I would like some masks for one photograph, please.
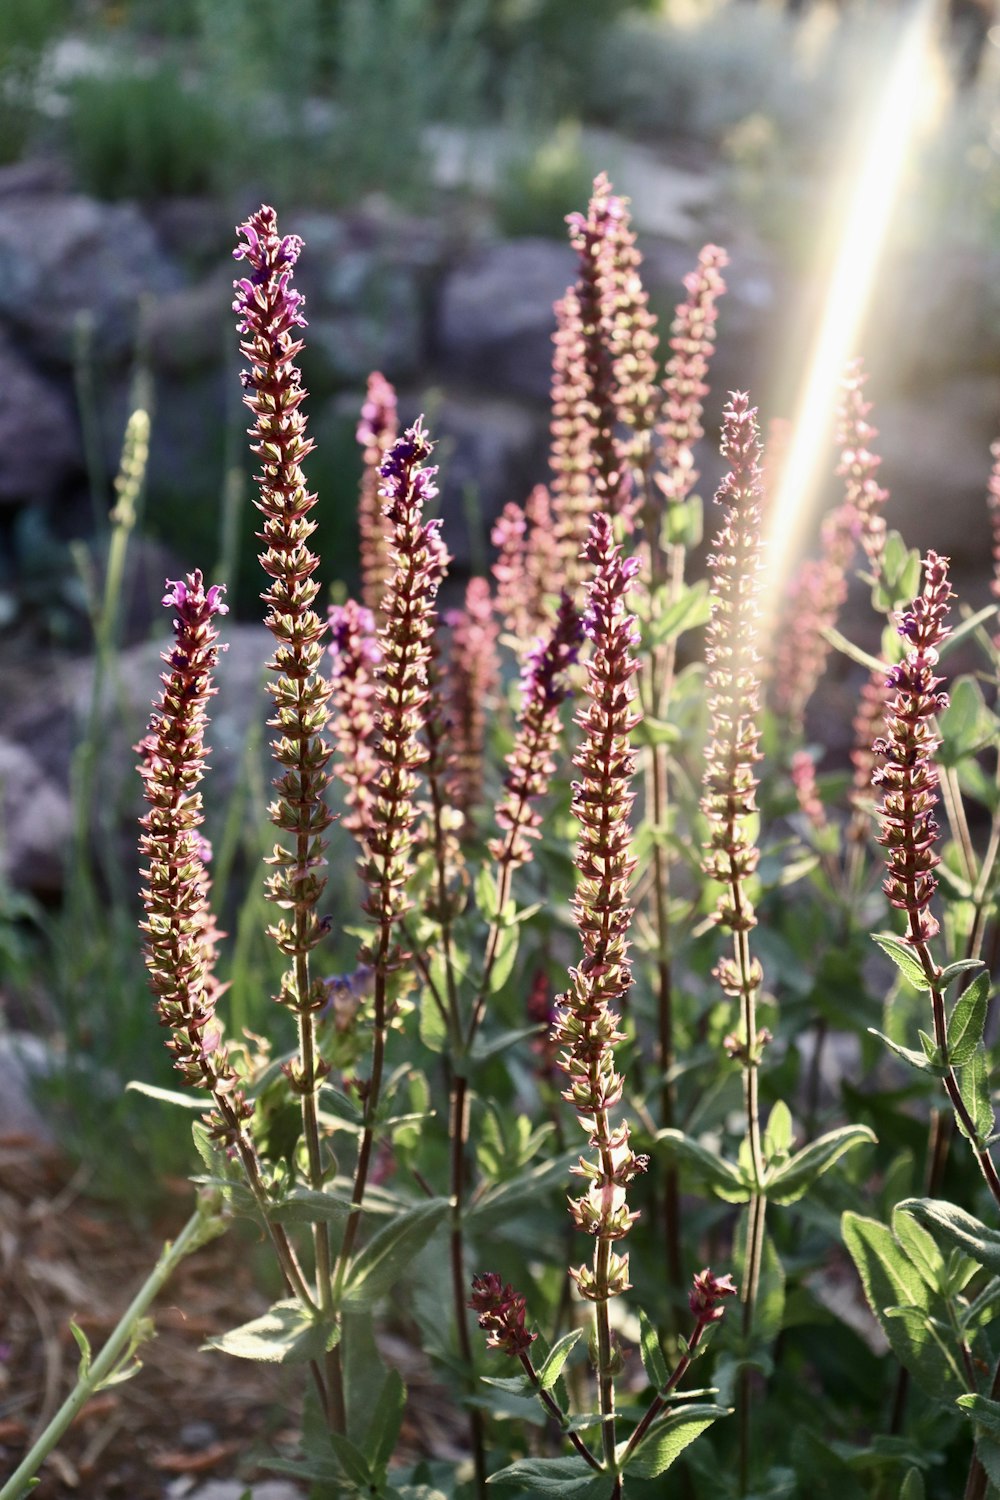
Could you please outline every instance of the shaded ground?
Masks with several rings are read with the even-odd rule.
[[[170,1480],[236,1476],[248,1480],[266,1475],[253,1461],[252,1453],[294,1445],[298,1412],[290,1401],[300,1386],[295,1373],[198,1352],[205,1337],[246,1320],[266,1305],[252,1278],[245,1251],[231,1234],[206,1246],[184,1262],[154,1310],[158,1335],[141,1349],[143,1368],[136,1377],[93,1398],[47,1464],[35,1495],[42,1500],[84,1495],[90,1500],[161,1500],[167,1492],[180,1496],[187,1487]],[[84,1195],[83,1184],[58,1157],[17,1139],[0,1142],[0,1478],[10,1473],[74,1383],[78,1357],[68,1324],[77,1321],[97,1351],[154,1263],[162,1243],[181,1227],[190,1209],[191,1187],[179,1183],[158,1222],[141,1231]]]

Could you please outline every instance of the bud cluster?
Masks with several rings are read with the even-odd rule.
[[[472,1283],[473,1293],[467,1305],[478,1315],[479,1327],[488,1332],[487,1347],[499,1350],[511,1356],[518,1356],[527,1352],[538,1335],[527,1331],[525,1326],[526,1304],[523,1294],[515,1293],[510,1284],[504,1284],[498,1273],[489,1272],[473,1278]]]

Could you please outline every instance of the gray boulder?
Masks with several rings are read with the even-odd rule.
[[[69,478],[82,470],[83,460],[79,428],[67,396],[52,382],[41,377],[10,340],[0,334],[0,506],[16,503],[52,500]]]
[[[65,857],[71,840],[72,816],[66,782],[54,778],[43,769],[28,746],[0,737],[0,807],[3,813],[0,828],[0,880],[13,886],[45,894],[57,893],[62,887]]]
[[[486,389],[544,400],[549,396],[554,315],[553,304],[576,279],[576,258],[570,246],[542,238],[526,238],[490,245],[473,253],[447,276],[442,289],[435,353],[447,376],[481,383]]]
[[[33,353],[48,361],[71,363],[80,315],[92,318],[95,350],[104,358],[124,358],[134,346],[141,298],[166,294],[181,286],[180,272],[161,250],[153,231],[134,204],[105,204],[85,196],[32,191],[0,193],[0,318],[8,322]]]

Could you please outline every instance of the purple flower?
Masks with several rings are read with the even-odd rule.
[[[512,1356],[525,1354],[538,1335],[527,1331],[525,1326],[526,1308],[525,1296],[515,1293],[511,1285],[505,1284],[497,1273],[491,1272],[472,1278],[473,1293],[467,1305],[478,1315],[479,1326],[488,1332],[487,1348],[500,1350]]]

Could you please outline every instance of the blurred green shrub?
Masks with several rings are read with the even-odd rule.
[[[523,147],[508,158],[503,165],[497,193],[496,210],[498,225],[504,234],[510,236],[537,235],[562,239],[565,234],[565,217],[589,196],[596,170],[583,151],[579,126],[573,122],[563,122],[551,137],[539,144]]]
[[[16,161],[22,154],[37,121],[36,96],[39,73],[45,48],[64,25],[68,14],[68,0],[0,0],[0,164]]]
[[[227,139],[221,119],[203,91],[184,83],[177,68],[165,63],[150,72],[123,71],[107,76],[84,76],[75,81],[71,90],[70,147],[80,182],[90,192],[107,199],[132,198],[145,199],[206,191],[217,184]]]

